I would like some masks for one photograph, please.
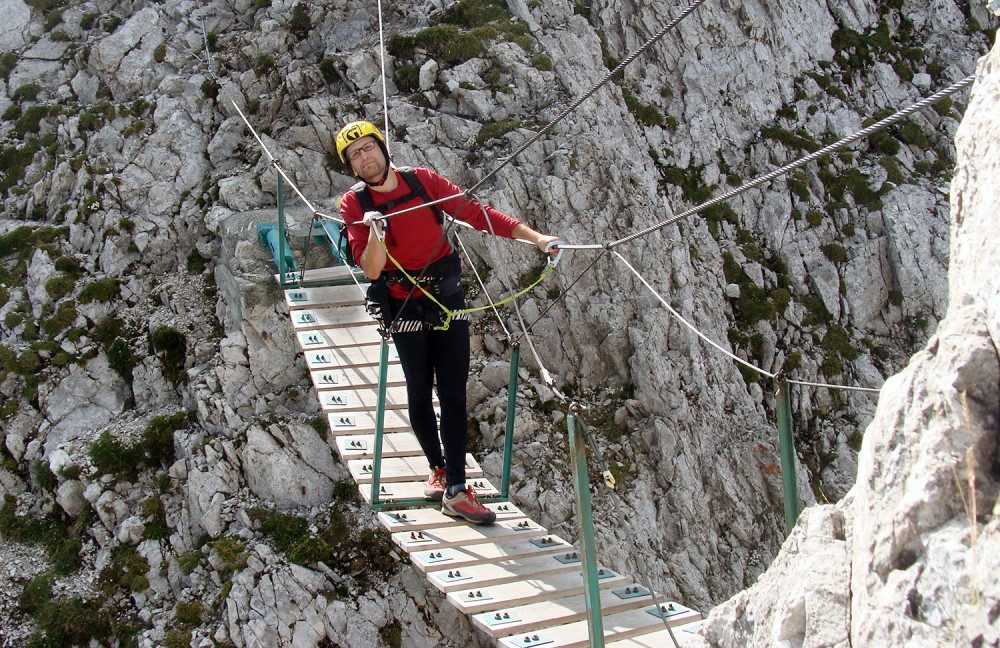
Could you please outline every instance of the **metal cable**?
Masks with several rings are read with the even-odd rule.
[[[916,112],[972,84],[976,75],[971,75],[859,131],[793,162],[758,177],[744,184],[688,210],[611,243],[612,248],[651,233],[712,206],[726,201],[749,190],[767,183],[776,178],[819,158],[829,154],[887,127]]]
[[[612,252],[640,281],[667,310],[679,321],[704,341],[733,360],[756,372],[773,379],[775,374],[760,368],[740,358],[727,350],[703,333],[690,323],[674,309],[670,305],[649,283],[619,252],[613,250]]]
[[[377,5],[379,32],[380,66],[381,64],[381,81],[383,97],[383,108],[384,124],[383,137],[385,141],[387,162],[391,157],[389,154],[389,125],[385,65],[385,55],[383,23],[382,1],[378,0]]]
[[[877,388],[862,387],[843,385],[837,385],[824,383],[787,379],[788,384],[795,384],[803,386],[817,387],[833,389],[838,389],[870,393],[880,393],[881,389]]]
[[[623,60],[599,82],[576,100],[568,107],[530,138],[501,163],[472,186],[468,191],[473,192],[494,176],[555,126],[601,88],[608,83],[622,70],[639,56],[704,2],[704,0],[691,0],[693,1],[659,31]]]
[[[669,304],[649,283],[618,251],[612,251],[645,286],[654,296],[670,313],[690,330],[707,343],[731,359],[756,372],[769,378],[774,379],[777,374],[769,372],[742,359],[730,352],[708,337],[673,309]],[[854,391],[879,393],[881,389],[793,380],[790,379],[786,382],[807,386],[823,387],[831,389],[841,389]]]
[[[512,337],[510,332],[506,327],[493,299],[480,276],[464,243],[459,234],[456,231],[456,239],[477,281],[481,287],[495,315],[497,320],[509,341]]]

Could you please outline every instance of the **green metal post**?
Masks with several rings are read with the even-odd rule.
[[[284,193],[284,184],[283,177],[279,174],[277,181],[277,198],[278,220],[278,260],[279,282],[283,289],[285,285],[285,261],[284,254],[285,232]]]
[[[380,508],[379,494],[380,484],[380,468],[382,452],[384,419],[385,411],[385,396],[387,381],[388,353],[388,339],[384,336],[380,348],[380,362],[377,407],[375,426],[375,432],[374,455],[372,467],[372,477],[371,504],[373,509]]]
[[[570,452],[573,459],[577,509],[581,530],[581,561],[586,590],[585,595],[588,617],[588,626],[591,648],[604,648],[603,618],[601,614],[600,595],[596,562],[595,540],[593,526],[585,437],[575,424],[575,416],[571,411],[567,417],[567,421]]]
[[[787,382],[783,376],[779,374],[776,378],[776,404],[780,446],[781,469],[782,475],[786,534],[790,533],[796,522],[799,512],[799,505],[797,491],[795,468],[795,453],[791,414],[791,409]]]
[[[519,364],[519,344],[515,343],[512,347],[512,352],[508,388],[508,400],[504,449],[503,469],[501,487],[500,500],[508,501],[509,495],[510,475],[516,402],[516,393]]]

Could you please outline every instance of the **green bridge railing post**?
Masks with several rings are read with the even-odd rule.
[[[507,408],[503,466],[500,497],[501,501],[507,501],[509,497],[510,475],[512,454],[514,423],[516,404],[516,392],[518,377],[520,344],[516,342],[512,347],[512,355],[509,375]]]
[[[380,474],[383,440],[383,433],[385,410],[385,395],[387,383],[388,355],[388,338],[383,336],[380,348],[380,357],[377,408],[375,426],[374,454],[372,468],[371,507],[376,510],[382,507],[380,500]]]
[[[285,218],[284,191],[284,182],[283,177],[279,174],[277,181],[277,200],[278,222],[278,261],[279,283],[283,289],[286,284],[286,269],[284,252],[285,236],[285,229],[286,225]]]
[[[601,612],[599,579],[596,563],[596,552],[593,526],[586,446],[584,435],[575,423],[575,415],[571,411],[567,417],[567,422],[570,452],[573,463],[577,510],[580,526],[581,563],[585,585],[585,598],[587,610],[590,644],[591,648],[604,648],[603,618]]]
[[[788,383],[781,371],[775,378],[777,419],[780,447],[781,470],[783,486],[784,511],[786,535],[790,533],[796,522],[799,512],[795,465],[795,451]]]

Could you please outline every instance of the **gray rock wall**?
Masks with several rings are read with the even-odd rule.
[[[837,506],[808,508],[774,562],[758,583],[713,610],[703,632],[711,646],[772,646],[783,640],[799,646],[895,645],[917,646],[997,645],[1000,635],[994,610],[1000,593],[990,575],[997,570],[998,514],[1000,431],[1000,287],[995,266],[999,247],[993,232],[1000,198],[996,188],[1000,157],[996,104],[1000,93],[1000,45],[980,61],[969,107],[956,136],[957,166],[951,186],[951,239],[948,310],[925,348],[913,356],[906,368],[886,381],[860,453],[857,483]]]
[[[332,456],[267,256],[257,243],[255,224],[273,219],[277,176],[228,101],[234,99],[308,197],[324,212],[352,181],[333,165],[332,136],[343,122],[363,115],[382,123],[376,19],[370,4],[349,2],[73,2],[54,8],[3,0],[0,5],[2,192],[0,304],[0,496],[11,496],[13,520],[52,515],[78,524],[79,566],[57,579],[57,594],[98,593],[92,582],[128,557],[140,576],[104,598],[136,618],[142,645],[212,640],[244,646],[283,641],[389,642],[398,630],[405,645],[476,645],[473,629],[405,568],[374,567],[358,556],[397,558],[377,542],[370,514],[344,496],[345,469]],[[858,128],[871,115],[903,105],[970,72],[986,45],[982,7],[908,1],[878,5],[706,4],[481,188],[480,197],[572,242],[603,242],[624,236]],[[878,385],[922,345],[955,298],[945,293],[949,230],[944,197],[964,95],[877,140],[732,201],[732,210],[713,211],[624,246],[620,250],[679,312],[728,349],[771,372],[785,365],[797,378]],[[531,329],[543,362],[561,387],[585,404],[599,451],[621,479],[625,516],[602,491],[596,501],[603,561],[643,573],[669,595],[703,609],[753,582],[781,544],[781,492],[770,389],[675,323],[618,262],[605,255]],[[391,149],[399,163],[431,166],[469,187],[671,18],[675,9],[655,4],[510,1],[497,38],[458,58],[436,41],[387,59]],[[525,352],[512,487],[518,504],[557,533],[576,538],[562,409]],[[875,411],[870,397],[802,389],[794,397],[803,503],[836,500],[855,481],[857,444]],[[477,323],[470,407],[478,427],[477,452],[493,477],[500,473],[507,350],[500,327],[486,317]],[[462,234],[493,295],[510,291],[540,263],[533,249]],[[24,643],[37,626],[15,600],[40,567],[33,562],[0,577],[0,610],[17,612],[0,628],[5,640]],[[522,302],[526,320],[533,322],[594,259],[591,252],[568,253],[559,273]],[[386,11],[387,34],[413,34],[441,20],[445,7],[405,1]],[[309,548],[338,537],[334,554],[296,553],[276,546],[275,526],[306,524]],[[839,548],[837,516],[829,512],[800,542]],[[142,440],[159,449],[123,468],[95,447],[124,452]],[[205,602],[200,624],[177,626],[178,603]],[[308,226],[308,210],[290,210],[295,233]],[[154,421],[181,414],[159,440]],[[847,573],[832,566],[831,601]],[[347,516],[352,534],[342,539],[334,511]],[[206,37],[218,83],[206,67]],[[314,246],[309,264],[329,262]]]

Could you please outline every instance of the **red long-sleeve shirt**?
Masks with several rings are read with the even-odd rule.
[[[427,264],[438,260],[453,252],[450,243],[443,239],[443,226],[438,223],[433,208],[424,207],[389,218],[387,222],[386,243],[389,253],[407,272],[418,272]],[[520,221],[492,207],[464,197],[458,187],[442,176],[426,168],[415,167],[413,171],[432,200],[456,196],[435,206],[458,220],[463,221],[484,232],[493,232],[498,236],[512,238],[514,228]],[[358,197],[352,189],[343,195],[340,207],[340,214],[347,226],[348,241],[355,259],[360,259],[368,243],[369,228],[362,223],[363,213]],[[391,172],[397,174],[398,186],[393,191],[384,193],[368,189],[375,211],[388,202],[402,197],[411,192],[400,172],[392,167]],[[389,214],[421,204],[424,200],[415,193],[412,198],[390,209]],[[388,258],[384,269],[391,270],[397,267]]]

